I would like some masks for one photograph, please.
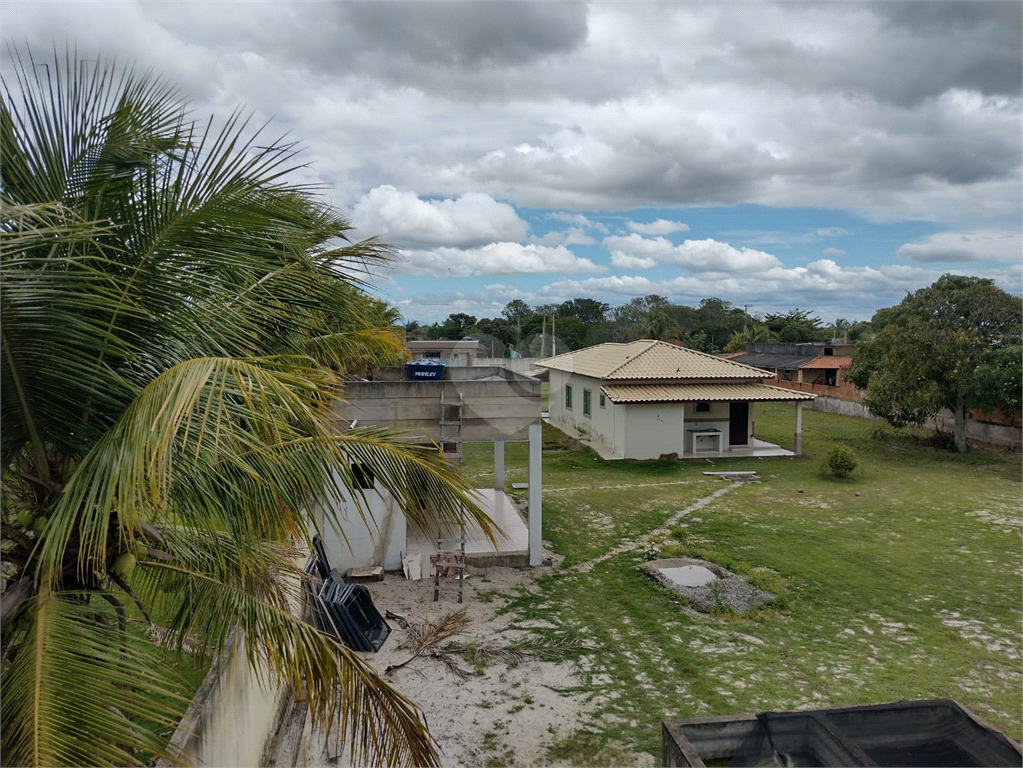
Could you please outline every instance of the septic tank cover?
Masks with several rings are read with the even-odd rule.
[[[690,607],[708,614],[717,608],[730,609],[740,614],[745,613],[752,607],[763,607],[775,598],[771,593],[755,588],[744,579],[709,561],[690,558],[670,558],[650,561],[639,566],[661,585],[685,598]]]

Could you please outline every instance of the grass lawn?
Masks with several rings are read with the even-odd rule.
[[[635,567],[643,561],[642,547],[613,557],[580,574],[564,570],[643,536],[689,505],[723,487],[723,480],[703,475],[707,462],[605,462],[545,425],[544,482],[544,535],[566,559],[558,574],[540,580],[538,591],[512,595],[505,609],[524,619],[542,619],[601,646],[580,661],[584,693],[599,702],[593,716],[581,731],[566,735],[555,756],[581,764],[615,764],[616,745],[660,755],[660,720],[666,718],[952,697],[1016,740],[1023,735],[1021,484],[1020,455],[978,452],[961,456],[926,446],[913,434],[870,435],[881,423],[804,410],[804,459],[743,459],[717,462],[713,469],[755,469],[762,481],[740,486],[684,518],[661,545],[664,553],[701,552],[729,568],[769,568],[784,593],[779,605],[751,616],[686,614],[675,596],[656,586]],[[792,406],[757,404],[756,436],[792,448],[795,412]],[[819,471],[820,460],[838,443],[850,447],[862,462],[848,481],[824,478]],[[466,446],[467,472],[482,484],[493,472],[489,445]],[[526,444],[506,445],[506,483],[526,481]]]

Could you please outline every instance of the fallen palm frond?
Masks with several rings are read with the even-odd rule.
[[[399,622],[405,633],[405,637],[398,645],[398,649],[408,649],[413,651],[412,656],[402,663],[388,666],[385,670],[385,675],[405,666],[418,658],[429,655],[439,658],[441,642],[464,631],[471,622],[464,609],[447,614],[435,622],[412,623],[403,619]],[[451,663],[445,658],[440,659],[451,668]],[[461,677],[464,670],[454,670]]]
[[[386,667],[385,675],[405,666],[419,658],[432,658],[441,662],[452,672],[463,679],[469,678],[473,674],[458,663],[463,660],[477,667],[489,661],[493,661],[513,666],[529,660],[548,661],[557,661],[579,653],[596,650],[595,646],[589,645],[577,638],[565,636],[530,638],[516,641],[507,645],[492,643],[479,644],[470,642],[444,641],[463,632],[470,625],[470,620],[463,609],[448,614],[435,622],[412,623],[401,617],[398,622],[407,635],[396,647],[413,651],[412,655],[406,661]]]

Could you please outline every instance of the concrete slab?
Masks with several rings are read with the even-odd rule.
[[[500,566],[525,567],[529,562],[528,539],[528,528],[513,502],[503,491],[492,489],[476,489],[474,493],[479,504],[502,531],[503,535],[498,535],[497,546],[490,542],[479,528],[474,526],[466,530],[466,563],[477,567]],[[424,563],[429,563],[429,557],[437,552],[436,541],[436,532],[426,533],[410,524],[407,533],[407,556],[422,553]],[[443,532],[447,540],[457,541],[461,536],[458,530]]]

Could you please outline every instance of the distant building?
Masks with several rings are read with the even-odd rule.
[[[439,359],[449,366],[456,367],[473,366],[478,359],[489,357],[489,350],[476,339],[467,338],[460,340],[436,340],[406,341],[406,347],[414,360],[428,358]]]
[[[854,386],[844,383],[843,378],[849,371],[855,344],[851,342],[811,342],[807,343],[761,343],[747,344],[745,352],[726,355],[731,361],[772,371],[778,383],[783,386],[798,385],[811,385],[838,388],[835,392],[820,391],[811,388],[803,389],[815,393],[860,400]]]

